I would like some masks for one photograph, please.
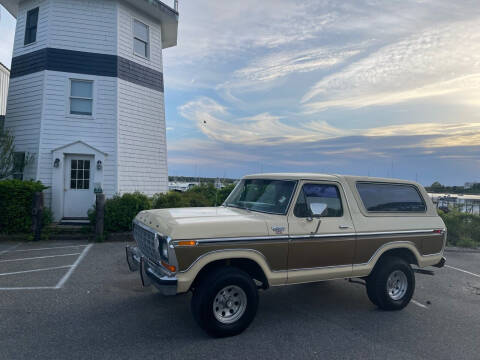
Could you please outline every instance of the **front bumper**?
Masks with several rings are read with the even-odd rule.
[[[177,294],[177,279],[175,275],[171,274],[164,268],[149,261],[142,253],[138,247],[126,246],[126,258],[130,271],[134,272],[140,270],[140,274],[143,286],[149,286],[153,284],[163,295],[169,296]]]

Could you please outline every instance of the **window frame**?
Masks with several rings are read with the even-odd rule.
[[[142,21],[136,18],[132,18],[132,32],[133,38],[132,45],[132,49],[134,56],[137,56],[146,60],[150,60],[150,43],[151,39],[150,32],[150,25],[149,25]],[[147,30],[147,42],[146,42],[142,39],[136,36],[135,29],[135,23],[137,22],[145,26],[146,26]],[[146,55],[140,54],[135,51],[135,40],[137,40],[141,42],[146,44]]]
[[[340,216],[322,216],[318,218],[325,219],[336,219],[343,218],[346,212],[345,210],[348,205],[346,206],[344,195],[342,195],[343,189],[340,184],[336,183],[326,182],[321,182],[305,180],[300,184],[299,189],[294,201],[291,205],[291,215],[297,219],[306,219],[310,216],[304,217],[300,217],[295,214],[295,208],[299,199],[302,195],[306,197],[303,191],[303,187],[306,185],[315,185],[332,186],[336,188],[338,196],[339,196],[342,213]]]
[[[372,215],[384,215],[399,214],[408,215],[410,214],[414,216],[421,214],[426,214],[428,211],[428,206],[422,193],[418,187],[413,184],[405,183],[392,182],[370,181],[355,181],[355,190],[357,193],[362,208],[367,214]],[[388,185],[399,186],[410,187],[414,189],[418,195],[424,206],[424,211],[386,211],[385,210],[381,211],[374,211],[368,210],[365,204],[360,192],[358,188],[358,184]]]
[[[91,79],[68,78],[68,95],[67,99],[68,105],[67,114],[69,117],[92,118],[94,118],[95,110],[95,80]],[[72,96],[72,82],[81,82],[90,83],[92,87],[92,96],[91,98],[75,96]],[[91,100],[91,106],[92,106],[90,114],[80,114],[72,113],[71,105],[72,103],[71,99]]]
[[[40,12],[39,11],[39,6],[36,7],[31,9],[27,11],[26,16],[25,24],[24,37],[24,46],[28,46],[36,43],[37,41],[38,28],[39,16]],[[36,12],[36,21],[35,26],[30,26],[29,28],[29,19],[31,15]],[[35,28],[35,37],[33,41],[30,37],[29,35],[27,38],[27,34],[30,35],[30,31]]]
[[[23,151],[13,152],[14,159],[13,163],[12,176],[13,179],[23,180],[24,178],[25,169],[26,165],[26,152]],[[20,164],[19,164],[18,159],[15,157],[20,155],[20,156],[24,156],[23,157],[20,162]],[[21,169],[15,169],[19,165]]]

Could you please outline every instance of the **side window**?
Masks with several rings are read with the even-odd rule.
[[[357,189],[364,205],[365,209],[370,212],[426,212],[426,205],[417,188],[412,185],[404,184],[380,183],[357,183]]]
[[[145,24],[137,20],[134,20],[134,53],[142,57],[147,58],[149,57],[149,27]]]
[[[343,209],[342,202],[339,190],[337,186],[328,184],[304,184],[301,190],[294,209],[294,214],[296,217],[303,218],[312,216],[310,209],[312,205],[325,205],[325,210],[321,217],[343,217]]]
[[[70,79],[70,114],[91,116],[93,113],[93,81],[78,80]]]
[[[24,45],[27,45],[36,42],[37,29],[38,23],[39,8],[37,6],[37,8],[30,10],[27,14],[26,25],[25,30]]]

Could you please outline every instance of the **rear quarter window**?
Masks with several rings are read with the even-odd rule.
[[[426,204],[418,190],[415,186],[407,184],[377,183],[365,183],[359,182],[356,186],[361,199],[365,208],[369,212],[426,212]]]

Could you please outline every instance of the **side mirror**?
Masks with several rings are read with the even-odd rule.
[[[321,203],[312,203],[309,205],[312,216],[313,217],[320,217],[323,215],[327,208],[327,204]]]

